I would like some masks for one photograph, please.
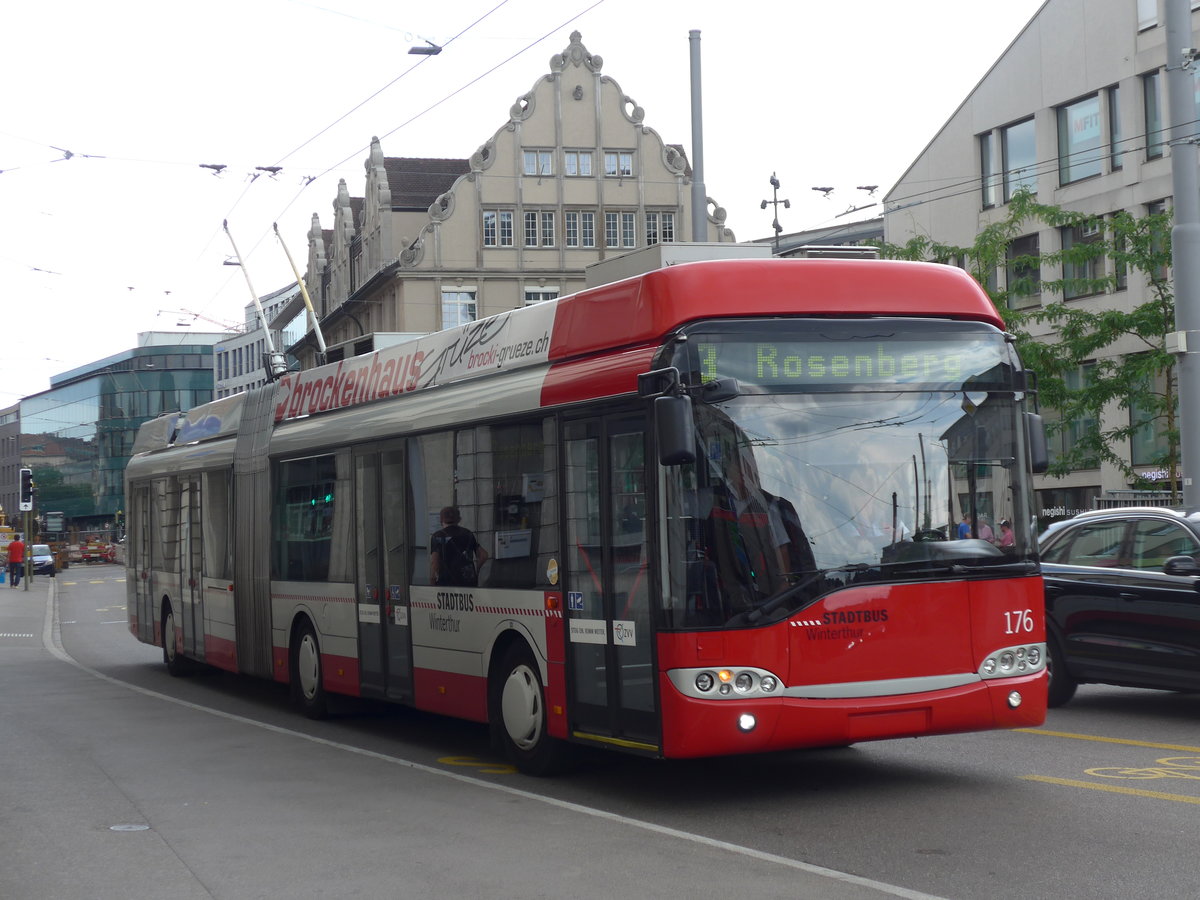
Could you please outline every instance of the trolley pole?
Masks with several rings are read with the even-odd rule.
[[[247,268],[230,231],[227,220],[223,220],[223,226],[234,252],[238,264],[242,270],[257,314],[257,318],[264,332],[264,341],[266,348],[263,361],[267,376],[270,381],[276,381],[287,373],[287,367],[283,353],[275,349],[269,326],[257,294],[254,289]]]
[[[1190,0],[1166,0],[1167,76],[1174,220],[1171,234],[1175,297],[1175,333],[1169,337],[1168,348],[1175,353],[1179,392],[1180,470],[1184,506],[1189,509],[1200,509],[1200,190],[1197,173],[1198,162],[1193,80],[1193,72],[1200,54],[1193,42]]]

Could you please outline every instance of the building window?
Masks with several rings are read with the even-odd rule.
[[[476,290],[472,289],[451,289],[443,288],[441,292],[442,322],[442,330],[452,328],[475,321],[477,317]]]
[[[980,155],[980,166],[982,197],[982,208],[991,208],[997,205],[998,199],[998,187],[1000,183],[1000,176],[997,155],[994,151],[994,134],[990,132],[978,136]]]
[[[512,247],[514,242],[514,214],[512,210],[484,210],[483,215],[483,247]]]
[[[1127,290],[1128,280],[1128,267],[1124,259],[1127,249],[1125,236],[1114,230],[1112,235],[1114,264],[1114,291]]]
[[[615,247],[619,246],[619,214],[614,212],[604,212],[605,234],[605,247]]]
[[[1102,142],[1100,99],[1098,93],[1058,108],[1058,154],[1060,183],[1064,185],[1101,174]]]
[[[1052,453],[1055,449],[1061,454],[1070,453],[1085,436],[1093,434],[1098,431],[1099,423],[1095,416],[1084,414],[1068,421],[1063,421],[1062,426],[1054,437]],[[1063,377],[1066,388],[1070,394],[1078,394],[1091,384],[1094,374],[1094,363],[1087,363],[1075,369],[1065,372]],[[1086,457],[1078,461],[1077,469],[1099,469],[1099,459],[1095,457]]]
[[[646,242],[648,246],[659,243],[669,243],[675,241],[674,212],[647,212],[646,217]]]
[[[1019,189],[1026,188],[1035,193],[1037,189],[1036,154],[1036,145],[1034,120],[1030,118],[1022,122],[1011,125],[1001,130],[1001,135],[1004,175],[1004,200],[1008,202]]]
[[[605,167],[605,175],[611,177],[617,177],[632,176],[633,172],[633,153],[621,151],[606,151],[604,155]]]
[[[566,233],[565,246],[572,247],[594,248],[596,244],[596,233],[595,229],[596,213],[589,211],[566,211],[564,215],[566,227]]]
[[[1137,0],[1138,31],[1142,31],[1156,26],[1158,21],[1157,16],[1157,0]]]
[[[593,173],[593,157],[591,151],[564,151],[564,173],[570,177],[590,177]]]
[[[605,230],[605,246],[613,248],[632,248],[636,246],[636,214],[632,212],[606,212],[604,216]]]
[[[559,288],[555,287],[543,287],[539,288],[526,288],[524,291],[524,306],[530,306],[550,300],[556,299],[559,295]]]
[[[1100,281],[1104,276],[1105,253],[1102,243],[1103,229],[1099,221],[1086,225],[1061,229],[1063,256],[1063,296],[1066,300],[1102,293],[1104,287]]]
[[[1136,400],[1131,400],[1129,408],[1130,425],[1133,430],[1130,437],[1131,456],[1130,463],[1135,466],[1161,465],[1168,453],[1169,447],[1168,437],[1162,422],[1154,419],[1155,411],[1138,404]],[[1168,376],[1163,372],[1153,376],[1154,392],[1161,396],[1165,396]],[[1178,410],[1178,393],[1176,389],[1175,394],[1176,409]],[[1170,377],[1174,378],[1173,371]]]
[[[1113,86],[1108,88],[1106,92],[1108,109],[1109,137],[1109,151],[1110,167],[1112,171],[1117,171],[1123,168],[1123,156],[1121,148],[1120,106],[1119,99],[1119,86]]]
[[[549,211],[526,211],[524,215],[524,247],[554,247],[554,213]]]
[[[1014,239],[1007,248],[1006,259],[1007,300],[1009,308],[1023,308],[1037,304],[1040,300],[1040,265],[1038,236],[1034,234]]]
[[[1164,155],[1165,138],[1160,101],[1159,87],[1161,80],[1159,71],[1143,76],[1144,120],[1146,139],[1146,150],[1147,160],[1160,158]]]
[[[1161,229],[1152,234],[1150,244],[1150,252],[1156,255],[1164,252],[1171,229],[1170,217],[1165,217],[1168,219],[1162,223]],[[1164,216],[1167,211],[1167,205],[1165,199],[1146,204],[1147,216]],[[1165,262],[1164,264],[1147,273],[1152,277],[1165,282],[1169,276],[1169,267]]]
[[[552,160],[554,154],[549,150],[525,150],[523,154],[524,168],[524,174],[532,176],[544,176],[553,174]]]

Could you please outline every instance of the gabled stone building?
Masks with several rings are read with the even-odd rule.
[[[422,334],[583,289],[585,265],[657,243],[691,240],[691,170],[682,146],[667,143],[643,122],[644,112],[602,68],[602,59],[588,51],[575,31],[567,49],[551,58],[549,71],[511,105],[507,121],[467,159],[386,158],[378,138],[371,140],[362,199],[352,197],[344,180],[339,184],[331,230],[314,215],[310,231],[306,283],[333,359],[363,353],[410,335]],[[734,234],[725,227],[725,211],[708,200],[706,242],[734,242]],[[316,346],[312,333],[290,348],[306,367],[313,364]]]

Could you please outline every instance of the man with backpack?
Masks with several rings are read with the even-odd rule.
[[[440,520],[443,527],[432,535],[430,543],[430,577],[432,584],[440,586],[460,586],[473,587],[478,585],[478,573],[483,564],[489,557],[485,549],[480,545],[471,531],[460,525],[461,515],[456,507],[448,506],[441,509]]]

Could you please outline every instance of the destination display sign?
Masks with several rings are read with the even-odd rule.
[[[964,339],[961,335],[942,339],[876,338],[824,340],[808,339],[755,339],[740,334],[732,339],[704,335],[693,338],[702,381],[731,376],[743,384],[774,388],[831,387],[841,385],[925,385],[960,389],[969,380],[995,380],[985,374],[1007,360],[1007,352],[1000,336]]]

